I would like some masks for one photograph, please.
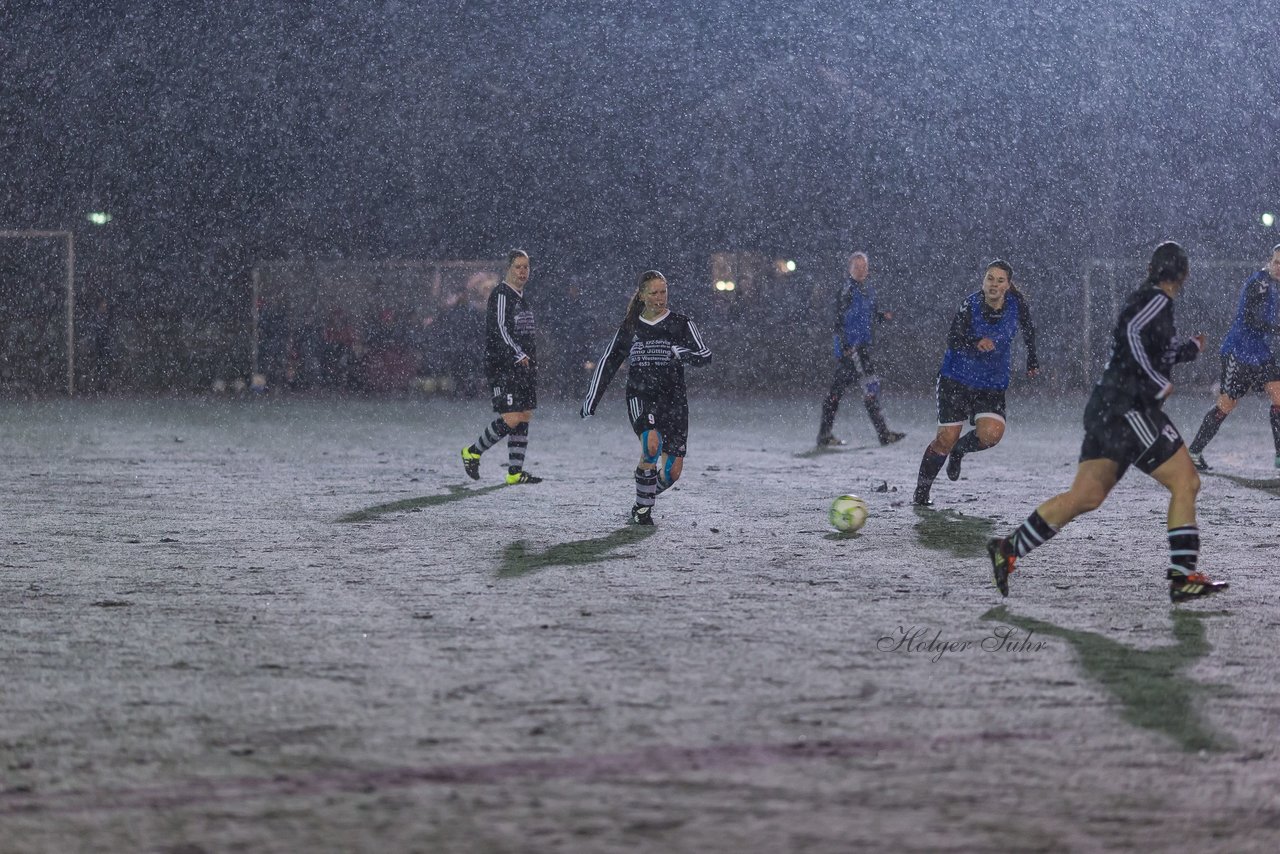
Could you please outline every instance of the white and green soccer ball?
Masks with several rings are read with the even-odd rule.
[[[828,515],[830,523],[836,530],[843,532],[854,532],[862,528],[866,521],[869,513],[868,505],[863,499],[855,495],[841,495],[832,502]]]

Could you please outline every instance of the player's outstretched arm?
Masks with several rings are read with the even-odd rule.
[[[619,327],[602,356],[598,361],[580,412],[582,419],[593,416],[599,402],[612,379],[626,357],[629,337],[625,335],[623,327]]]

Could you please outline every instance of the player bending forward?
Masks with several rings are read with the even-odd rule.
[[[1069,521],[1100,506],[1131,464],[1151,476],[1171,492],[1167,520],[1170,562],[1166,573],[1172,602],[1210,595],[1228,587],[1226,582],[1214,582],[1197,570],[1200,543],[1195,510],[1200,481],[1180,434],[1160,407],[1174,389],[1168,377],[1173,364],[1194,359],[1204,347],[1203,334],[1176,345],[1172,299],[1180,293],[1189,273],[1189,257],[1179,244],[1167,241],[1155,249],[1144,284],[1127,298],[1114,330],[1111,356],[1086,406],[1084,417],[1085,434],[1076,476],[1069,490],[1044,502],[1007,538],[992,539],[987,544],[996,586],[1007,597],[1008,579],[1017,559],[1049,540]]]
[[[629,362],[626,395],[630,423],[641,442],[641,458],[634,473],[636,498],[629,520],[636,525],[653,525],[652,514],[656,496],[671,486],[680,476],[687,443],[688,409],[683,363],[706,364],[712,355],[690,318],[668,310],[668,283],[660,271],[650,270],[642,273],[636,293],[631,298],[623,321],[597,365],[580,413],[584,419],[593,415],[605,390],[624,359]]]

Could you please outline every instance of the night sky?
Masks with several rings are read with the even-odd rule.
[[[87,287],[187,294],[213,305],[243,293],[254,260],[288,258],[478,258],[524,245],[547,270],[630,271],[653,265],[702,273],[709,251],[750,248],[834,269],[853,246],[868,248],[901,278],[923,279],[1003,254],[1046,274],[1086,256],[1140,255],[1161,238],[1176,237],[1200,254],[1257,256],[1280,236],[1261,227],[1257,215],[1280,204],[1280,8],[1273,2],[1014,4],[1005,3],[689,2],[231,2],[216,3],[6,4],[0,8],[2,227],[74,228],[82,243]],[[97,232],[83,217],[94,209],[110,210],[115,221]]]

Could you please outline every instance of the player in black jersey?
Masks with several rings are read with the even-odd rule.
[[[1128,297],[1114,329],[1112,351],[1102,376],[1094,388],[1084,413],[1085,434],[1076,475],[1070,489],[1041,504],[1008,538],[991,539],[987,546],[996,585],[1005,597],[1015,561],[1052,537],[1069,521],[1100,506],[1131,464],[1154,478],[1170,492],[1167,521],[1170,561],[1167,571],[1170,599],[1175,602],[1216,593],[1229,585],[1212,581],[1197,569],[1200,542],[1196,518],[1196,498],[1201,482],[1179,432],[1160,407],[1174,389],[1169,378],[1172,365],[1194,359],[1204,347],[1203,334],[1176,344],[1172,300],[1180,293],[1189,273],[1188,255],[1179,244],[1167,241],[1156,248],[1150,261],[1148,275],[1142,286]]]
[[[641,443],[641,459],[634,473],[636,498],[629,521],[642,525],[653,525],[652,512],[656,496],[669,487],[680,477],[687,444],[688,410],[683,364],[707,364],[712,355],[690,318],[668,310],[668,285],[661,272],[650,270],[643,273],[622,322],[596,366],[581,412],[583,419],[593,415],[608,384],[624,360],[629,361],[626,395],[630,422]]]
[[[504,278],[489,295],[487,306],[485,372],[492,393],[493,409],[499,415],[484,431],[476,442],[462,450],[461,455],[466,475],[478,480],[481,454],[507,436],[509,457],[506,479],[507,484],[538,483],[543,480],[524,470],[530,420],[536,407],[537,365],[534,314],[525,293],[530,271],[529,255],[521,249],[515,249],[508,253],[507,271]]]

